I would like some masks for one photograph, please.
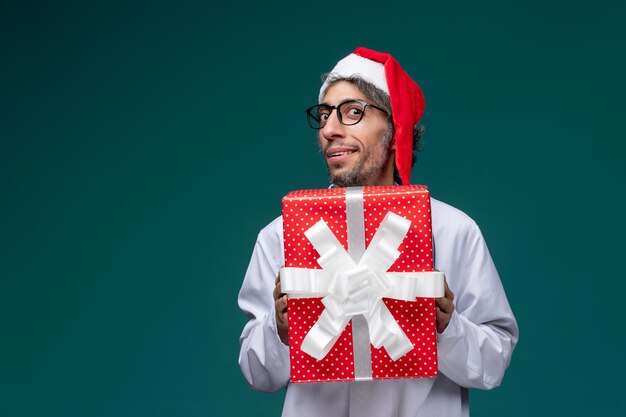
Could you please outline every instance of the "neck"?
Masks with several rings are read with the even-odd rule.
[[[394,174],[394,153],[390,153],[390,157],[378,176],[375,180],[373,184],[369,184],[367,185],[386,186],[393,185],[394,183],[393,172]]]

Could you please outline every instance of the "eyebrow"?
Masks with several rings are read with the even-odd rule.
[[[353,98],[347,98],[336,105],[335,107],[340,105],[346,102],[351,101],[364,101],[363,99]],[[323,103],[319,103],[319,105],[323,105],[331,107],[333,107],[333,106],[326,102],[321,102]]]

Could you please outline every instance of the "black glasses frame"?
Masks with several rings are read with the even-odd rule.
[[[333,110],[337,110],[336,114],[339,121],[342,125],[350,126],[358,124],[363,118],[367,107],[371,107],[380,111],[389,116],[386,110],[362,100],[358,99],[350,99],[352,100],[347,100],[341,103],[336,106],[331,106],[323,104],[319,104],[312,106],[306,110],[308,122],[311,128],[318,130],[324,128],[326,121],[322,122],[323,121],[315,116],[313,110],[322,106],[330,111],[328,115],[329,117]],[[353,123],[344,123],[341,114],[340,107],[348,103],[353,103],[355,102],[360,103],[363,107],[363,111],[359,119]],[[315,120],[318,124],[317,128],[311,119]]]

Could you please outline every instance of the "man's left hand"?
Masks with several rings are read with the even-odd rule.
[[[437,333],[443,333],[450,321],[453,312],[455,308],[455,306],[453,302],[454,298],[454,294],[450,289],[444,277],[444,297],[438,298],[436,299],[437,321]]]

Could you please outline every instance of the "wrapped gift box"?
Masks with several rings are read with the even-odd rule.
[[[424,185],[360,187],[293,191],[283,198],[283,210],[285,266],[281,271],[281,287],[288,296],[289,341],[292,383],[329,382],[427,377],[437,377],[436,313],[434,297],[443,296],[443,273],[434,272],[430,201],[429,192]]]

